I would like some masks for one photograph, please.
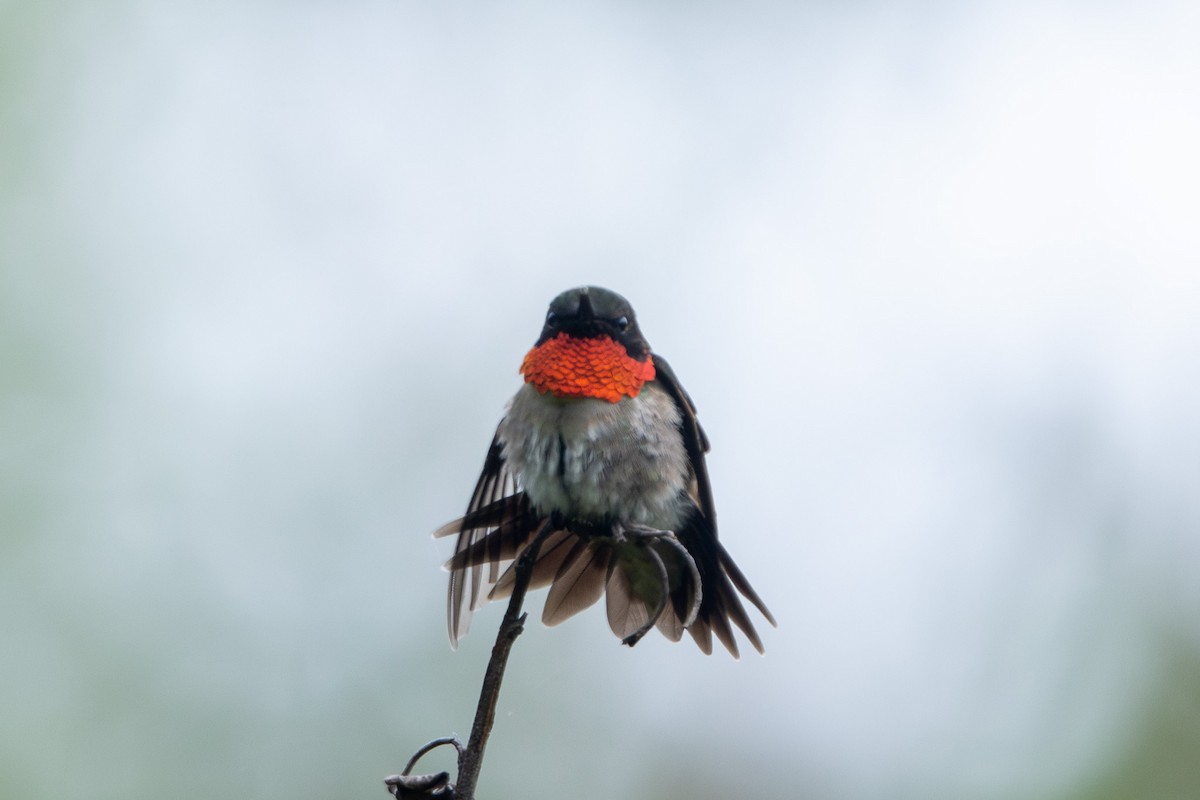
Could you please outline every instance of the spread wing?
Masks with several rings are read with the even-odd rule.
[[[538,523],[537,516],[526,494],[519,490],[516,479],[504,460],[502,447],[497,435],[489,448],[484,465],[465,515],[443,526],[433,533],[436,538],[457,534],[454,556],[445,564],[450,572],[447,602],[448,630],[452,648],[469,629],[471,613],[486,601],[486,592],[499,578],[501,568],[513,560],[532,535]]]
[[[762,643],[739,597],[738,592],[753,604],[773,627],[776,623],[772,615],[718,539],[715,508],[704,456],[709,449],[709,442],[697,419],[695,406],[666,360],[654,353],[657,383],[673,398],[681,414],[680,427],[693,475],[691,494],[696,508],[676,535],[695,563],[700,580],[701,594],[698,613],[687,629],[704,653],[711,653],[713,633],[736,659],[739,654],[730,623],[740,629],[759,653],[763,652]]]
[[[434,531],[435,538],[457,534],[455,552],[445,565],[450,573],[447,600],[448,631],[452,647],[468,632],[472,612],[488,601],[509,596],[514,585],[516,560],[533,538],[543,519],[536,511],[505,460],[498,435],[493,440],[466,514]],[[551,531],[541,547],[530,578],[529,590],[553,585],[542,616],[545,623],[553,626],[595,603],[603,593],[613,550],[603,537],[580,536],[568,528]]]

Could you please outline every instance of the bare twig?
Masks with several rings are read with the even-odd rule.
[[[493,725],[500,688],[510,650],[515,640],[521,634],[526,616],[521,610],[534,565],[544,539],[551,530],[550,519],[542,523],[530,544],[522,553],[517,563],[513,591],[498,633],[486,671],[473,725],[466,749],[459,758],[459,773],[456,790],[458,800],[474,800],[474,790],[480,773],[485,747]]]
[[[448,744],[452,744],[458,752],[458,756],[461,760],[465,749],[460,740],[454,737],[446,737],[433,740],[422,747],[410,758],[403,771],[402,775],[408,775],[419,759],[424,755],[437,747]]]
[[[401,775],[390,776],[384,780],[391,793],[398,798],[437,798],[441,800],[474,800],[474,793],[482,765],[484,750],[494,722],[500,688],[510,651],[515,640],[521,634],[526,616],[521,610],[535,562],[543,542],[553,527],[547,518],[539,527],[530,543],[521,554],[514,568],[514,584],[509,603],[499,629],[485,673],[476,713],[467,745],[452,737],[437,739],[426,744],[412,756]],[[450,785],[446,773],[409,777],[410,772],[420,758],[433,748],[452,743],[458,751],[458,780]]]

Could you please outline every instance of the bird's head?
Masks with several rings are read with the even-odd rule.
[[[601,398],[615,403],[627,396],[636,397],[645,382],[655,378],[655,370],[649,346],[639,329],[633,309],[626,299],[617,293],[599,287],[583,286],[560,293],[551,303],[539,338],[522,363],[521,374],[540,392],[563,398]]]

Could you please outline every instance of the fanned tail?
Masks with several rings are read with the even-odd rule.
[[[551,587],[542,612],[542,623],[554,627],[596,603],[603,595],[611,631],[631,646],[655,626],[671,641],[679,641],[685,631],[701,618],[703,590],[702,576],[687,547],[670,532],[651,530],[649,534],[633,531],[616,534],[578,533],[566,526],[551,532],[542,545],[530,579],[529,589]],[[451,572],[450,609],[452,643],[467,632],[471,612],[484,602],[510,596],[515,580],[515,564],[542,522],[523,493],[492,504],[438,530],[437,536],[459,533],[459,546],[445,566]],[[486,566],[492,574],[501,569],[500,577],[486,580],[481,570]]]

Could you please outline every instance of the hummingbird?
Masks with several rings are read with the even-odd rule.
[[[615,291],[585,285],[562,292],[551,302],[540,334],[519,368],[524,380],[498,426],[465,515],[437,529],[435,537],[457,535],[454,555],[445,563],[449,574],[447,613],[451,647],[467,632],[472,611],[513,591],[516,561],[537,536],[541,538],[528,589],[550,587],[542,614],[543,623],[554,626],[605,597],[609,628],[631,647],[654,627],[674,642],[686,631],[706,655],[711,653],[714,634],[735,659],[739,654],[734,625],[760,654],[764,647],[738,595],[748,599],[773,627],[775,619],[718,539],[715,507],[705,459],[710,444],[697,419],[695,405],[664,358],[650,350],[630,303]]]

